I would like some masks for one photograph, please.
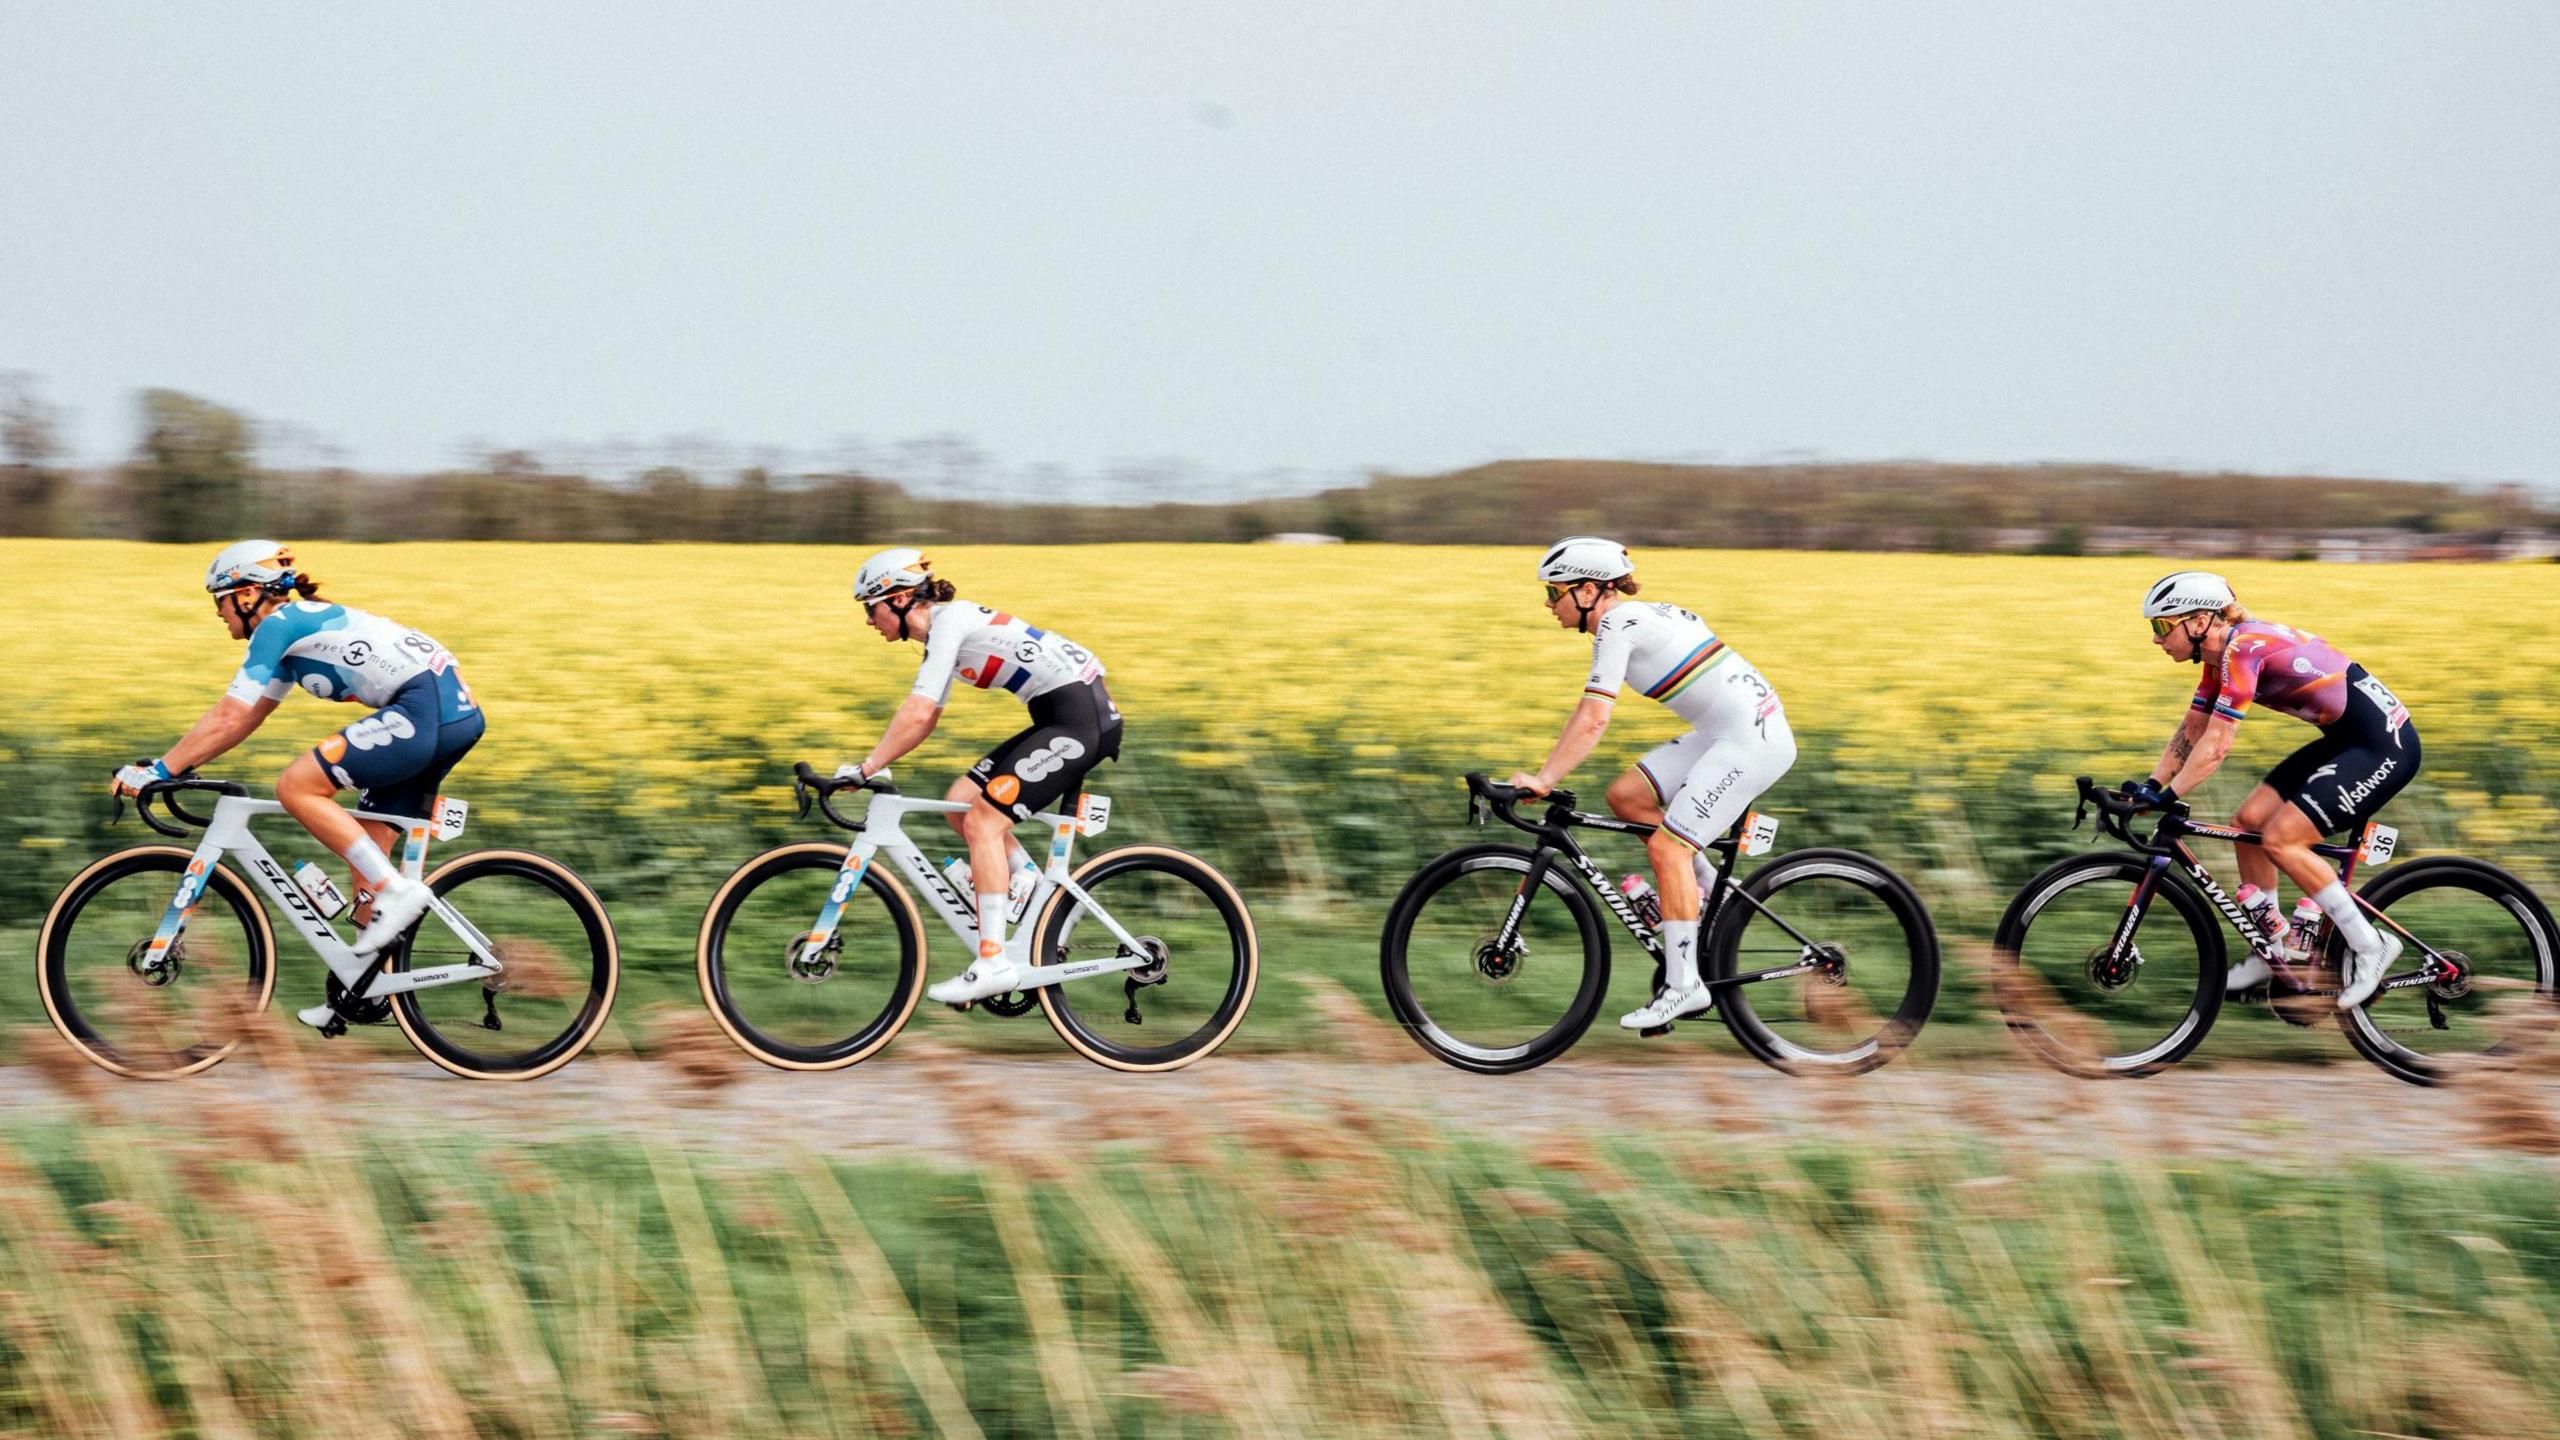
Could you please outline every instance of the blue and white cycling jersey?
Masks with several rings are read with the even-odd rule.
[[[265,618],[252,635],[244,661],[226,693],[245,704],[282,699],[296,686],[324,699],[382,708],[409,682],[427,674],[439,677],[440,721],[452,721],[477,710],[448,652],[427,636],[378,615],[333,603],[305,600],[292,603]]]

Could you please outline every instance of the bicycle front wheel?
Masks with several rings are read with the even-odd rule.
[[[168,945],[155,947],[157,931],[193,860],[189,850],[145,845],[97,860],[68,883],[43,921],[37,947],[40,993],[51,1023],[82,1056],[109,1071],[129,1078],[168,1079],[201,1072],[229,1056],[272,997],[274,938],[266,914],[244,882],[224,866],[210,868],[182,931]]]
[[[1483,845],[1458,849],[1430,863],[1409,882],[1390,910],[1381,943],[1382,981],[1392,1012],[1419,1044],[1449,1065],[1482,1074],[1514,1073],[1540,1065],[1569,1049],[1593,1021],[1608,986],[1609,946],[1596,905],[1559,863],[1550,863],[1536,886],[1530,884],[1535,852],[1511,846]],[[1515,905],[1520,910],[1512,941],[1504,945],[1500,934]]]
[[[411,1043],[435,1064],[469,1079],[524,1080],[550,1074],[584,1051],[605,1024],[618,986],[618,947],[604,907],[578,877],[559,863],[531,852],[491,849],[461,856],[429,875],[427,884],[482,935],[504,967],[503,973],[394,995],[392,1015]],[[406,944],[386,968],[395,974],[473,963],[477,958],[461,937],[431,911],[408,934]]]
[[[2532,1055],[2548,1053],[2555,1039],[2555,982],[2560,982],[2560,943],[2551,914],[2535,894],[2512,875],[2492,865],[2450,856],[2406,861],[2362,889],[2374,923],[2401,936],[2405,948],[2389,980],[2411,976],[2432,958],[2447,977],[2426,984],[2381,989],[2366,1005],[2340,1015],[2346,1034],[2359,1053],[2397,1078],[2424,1085],[2455,1079],[2467,1070],[2504,1068]],[[2344,944],[2333,935],[2328,956],[2333,967],[2344,960]]]
[[[2119,944],[2118,933],[2151,866],[2140,856],[2097,853],[2065,859],[2038,875],[2013,899],[1995,934],[1994,989],[2011,1031],[2055,1067],[2084,1076],[2147,1075],[2181,1059],[2200,1043],[2221,1007],[2226,979],[2225,952],[2206,902],[2185,879],[2164,871],[2154,884],[2137,928]]]
[[[876,865],[865,868],[861,884],[843,896],[839,917],[827,940],[812,946],[813,928],[834,894],[849,847],[813,842],[784,846],[748,861],[724,883],[705,915],[697,946],[698,977],[704,997],[719,1025],[743,1050],[769,1065],[790,1070],[835,1070],[866,1059],[887,1044],[911,1017],[924,989],[925,930],[910,896]]]
[[[1740,1045],[1757,1059],[1789,1073],[1859,1074],[1891,1061],[1916,1037],[1935,1003],[1940,957],[1932,923],[1920,898],[1886,866],[1870,857],[1846,850],[1809,850],[1785,855],[1757,869],[1723,908],[1712,953],[1717,978],[1811,964],[1804,973],[1720,987],[1716,1006]]]
[[[1149,960],[1138,969],[1039,987],[1035,994],[1054,1029],[1076,1052],[1107,1068],[1136,1073],[1178,1069],[1218,1049],[1240,1024],[1259,981],[1258,941],[1240,896],[1216,870],[1195,856],[1167,847],[1137,846],[1106,853],[1083,865],[1072,878],[1091,903],[1060,890],[1048,906],[1032,952],[1035,966],[1052,966],[1131,955],[1122,931]]]

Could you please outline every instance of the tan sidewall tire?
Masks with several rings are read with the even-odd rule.
[[[892,914],[911,943],[918,962],[896,1018],[873,1043],[840,1059],[816,1063],[775,1056],[751,1043],[714,1002],[710,970],[712,923],[745,877],[776,858],[796,854],[823,854],[840,866],[852,846],[805,841],[763,852],[744,863],[724,882],[707,907],[697,937],[697,983],[706,1007],[723,1032],[745,1053],[774,1068],[804,1072],[840,1070],[861,1062],[880,1051],[901,1033],[922,999],[926,978],[926,936],[918,909],[894,873],[882,870],[875,862],[865,876],[876,875],[892,900]]]
[[[549,1075],[584,1053],[609,1019],[618,991],[620,972],[618,941],[608,910],[580,877],[559,862],[534,852],[507,849],[473,851],[444,863],[424,878],[429,887],[456,869],[502,859],[534,865],[564,879],[601,919],[607,955],[607,981],[601,1005],[574,1045],[540,1068],[518,1071],[482,1071],[450,1062],[422,1042],[407,1013],[394,997],[393,1017],[406,1038],[422,1056],[451,1073],[475,1080],[524,1081]]]
[[[100,1067],[125,1078],[152,1080],[176,1079],[200,1073],[232,1054],[241,1042],[236,1037],[210,1056],[180,1069],[160,1071],[138,1070],[118,1064],[90,1049],[75,1037],[57,1009],[51,987],[44,983],[45,958],[52,950],[66,903],[90,878],[104,868],[138,856],[157,855],[174,857],[183,863],[193,858],[193,850],[163,845],[146,845],[115,852],[92,863],[65,885],[52,904],[39,931],[35,953],[39,993],[51,1023],[76,1052]],[[228,866],[215,865],[206,889],[221,886],[245,900],[254,925],[256,940],[265,955],[264,979],[251,1013],[263,1014],[272,1000],[278,967],[275,939],[270,920],[256,893]]]
[[[1043,986],[1035,991],[1043,1011],[1055,1031],[1075,1052],[1103,1067],[1127,1073],[1159,1073],[1183,1068],[1217,1052],[1243,1023],[1259,984],[1258,936],[1249,910],[1239,893],[1219,870],[1194,854],[1164,845],[1137,845],[1110,851],[1088,860],[1072,874],[1079,883],[1097,867],[1135,855],[1159,855],[1177,858],[1195,866],[1221,889],[1234,905],[1243,927],[1246,978],[1243,992],[1228,1023],[1211,1040],[1178,1059],[1142,1065],[1098,1052],[1081,1042],[1060,1014],[1053,996],[1060,986]],[[1040,916],[1032,958],[1035,965],[1048,953],[1051,923],[1074,898],[1061,889],[1055,892]]]

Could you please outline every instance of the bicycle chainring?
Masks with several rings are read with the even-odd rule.
[[[1014,1018],[1028,1013],[1038,1004],[1035,995],[1027,991],[1015,991],[1002,995],[985,998],[977,1002],[979,1008],[1001,1017]]]
[[[389,998],[377,998],[349,1004],[345,1002],[347,987],[332,973],[326,980],[326,995],[329,1002],[350,1025],[377,1025],[387,1022],[391,1018],[392,1002]]]

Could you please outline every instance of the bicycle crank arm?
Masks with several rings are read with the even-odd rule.
[[[1029,967],[1028,974],[1017,988],[1026,991],[1097,976],[1139,969],[1151,962],[1149,955],[1124,955],[1109,958],[1079,961],[1061,965]]]

